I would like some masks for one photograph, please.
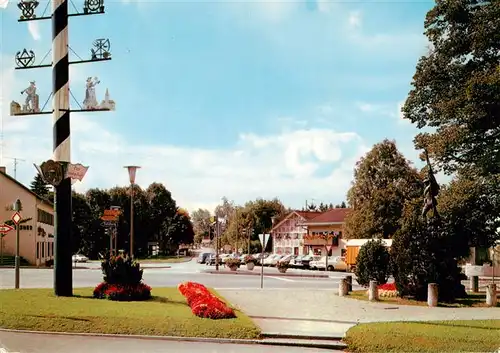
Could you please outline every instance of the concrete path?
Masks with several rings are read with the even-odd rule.
[[[254,344],[250,345],[234,344],[223,344],[199,342],[173,341],[125,338],[69,336],[23,333],[0,332],[0,353],[89,353],[108,353],[112,352],[135,353],[216,353],[220,352],[227,353],[324,353],[324,349],[297,347],[280,347]],[[341,351],[327,350],[333,353],[341,353]]]
[[[297,289],[277,289],[247,290],[218,290],[221,295],[252,318],[261,328],[263,333],[295,335],[301,335],[343,337],[349,328],[359,323],[372,322],[403,321],[463,320],[500,319],[500,308],[433,308],[417,306],[410,306],[376,303],[340,297],[336,294],[336,290],[329,291],[325,290],[320,291]]]

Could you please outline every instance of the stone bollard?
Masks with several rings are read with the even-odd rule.
[[[348,288],[348,292],[352,292],[352,277],[353,276],[349,275],[345,277],[346,283],[347,281]]]
[[[339,283],[339,296],[344,296],[348,295],[348,284],[346,280],[344,279],[342,279]]]
[[[496,284],[489,284],[487,285],[486,296],[486,305],[490,307],[496,307],[497,305],[497,297],[496,288],[497,290]]]
[[[378,301],[379,297],[378,289],[378,285],[377,281],[370,281],[369,284],[369,301]]]
[[[429,283],[428,286],[428,288],[427,303],[429,307],[437,307],[438,303],[438,284],[434,283]]]
[[[469,278],[470,286],[470,290],[474,293],[478,293],[479,291],[479,276],[472,276]]]

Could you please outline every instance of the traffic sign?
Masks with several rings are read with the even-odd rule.
[[[12,219],[12,220],[17,226],[19,223],[22,219],[21,215],[17,212],[15,212],[11,219]]]
[[[326,248],[328,252],[332,249],[333,245],[326,245]]]
[[[4,224],[0,224],[0,233],[7,233],[12,230],[14,229],[14,228],[8,225]]]

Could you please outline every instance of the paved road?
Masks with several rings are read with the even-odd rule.
[[[162,266],[162,264],[148,264],[144,272],[144,282],[153,287],[173,287],[184,281],[195,281],[216,289],[260,288],[260,276],[251,275],[213,274],[201,273],[208,267],[192,261],[187,263],[170,264],[171,268],[153,268],[157,266]],[[345,273],[330,272],[330,278],[280,277],[276,269],[266,269],[270,273],[264,277],[264,288],[295,288],[328,289],[337,289],[340,279],[344,277]],[[53,269],[21,269],[21,288],[51,288],[53,284]],[[94,269],[73,269],[73,281],[74,287],[93,287],[102,280],[102,274],[98,269],[100,263],[90,263],[86,264],[79,264],[78,266],[92,267]],[[14,269],[0,269],[0,289],[14,288]],[[298,270],[290,272],[302,272]],[[257,267],[254,271],[258,271]]]
[[[61,336],[50,335],[15,333],[0,332],[0,353],[89,353],[87,352],[98,353],[123,352],[128,353],[163,353],[167,352],[178,353],[217,353],[219,352],[228,353],[322,353],[326,350],[295,347],[279,347],[259,345],[222,344],[210,343],[198,343],[177,341],[151,340],[124,338]],[[329,350],[329,352],[336,352]]]

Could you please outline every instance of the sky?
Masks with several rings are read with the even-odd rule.
[[[328,1],[322,0],[276,1],[206,1],[148,1],[117,0],[105,2],[106,15],[70,17],[69,30],[70,61],[89,58],[94,39],[109,38],[111,45],[112,61],[70,66],[71,107],[76,110],[83,103],[86,77],[98,77],[97,98],[102,101],[106,88],[117,105],[115,112],[75,113],[71,115],[72,162],[90,166],[84,180],[73,185],[77,191],[128,185],[128,175],[124,165],[140,165],[136,182],[144,188],[153,182],[161,182],[171,191],[179,206],[192,210],[202,206],[212,210],[224,195],[240,205],[251,199],[279,197],[287,207],[300,208],[307,202],[341,203],[351,183],[355,162],[376,143],[386,138],[395,139],[401,152],[421,168],[412,140],[418,130],[401,116],[400,109],[409,91],[418,58],[426,53],[428,43],[423,33],[424,15],[433,5],[433,1]],[[34,166],[52,157],[52,115],[10,117],[10,101],[24,102],[20,92],[35,79],[41,106],[48,100],[51,87],[51,69],[14,70],[14,54],[24,48],[35,51],[37,63],[51,64],[51,21],[17,22],[20,12],[15,2],[0,2],[0,49],[1,164],[6,166],[9,174],[14,175],[14,158],[18,158],[16,179],[28,185],[36,173]],[[37,16],[50,15],[50,3],[40,0]],[[82,12],[83,0],[73,0],[69,10]],[[44,110],[52,109],[50,100]]]

